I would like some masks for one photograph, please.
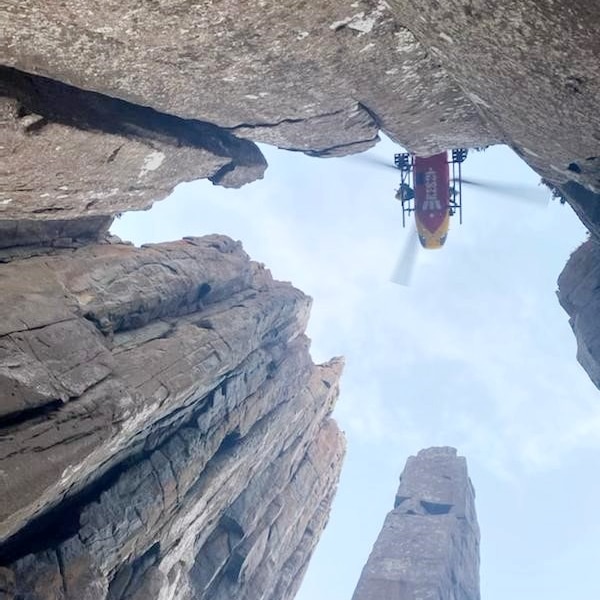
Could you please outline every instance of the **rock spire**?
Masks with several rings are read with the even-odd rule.
[[[474,504],[475,493],[467,473],[466,459],[458,456],[455,449],[446,447],[424,449],[409,458],[402,474],[393,509],[387,516],[381,531],[361,575],[352,600],[479,600],[479,533]]]

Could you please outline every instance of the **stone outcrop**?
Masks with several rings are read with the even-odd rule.
[[[379,129],[416,154],[427,154],[453,147],[507,143],[576,207],[586,203],[585,196],[592,194],[597,205],[600,176],[600,122],[596,108],[600,84],[598,29],[600,18],[594,2],[579,0],[568,5],[547,0],[513,0],[499,4],[490,0],[464,0],[412,2],[405,0],[329,0],[316,6],[289,0],[269,0],[240,9],[237,2],[201,3],[184,0],[141,5],[133,0],[103,2],[101,7],[86,0],[65,0],[60,11],[42,0],[28,0],[3,6],[0,17],[6,42],[0,51],[6,100],[2,111],[8,144],[9,174],[0,202],[0,208],[10,220],[24,207],[36,217],[108,214],[143,207],[163,196],[178,182],[206,176],[223,185],[240,185],[261,176],[264,165],[257,149],[243,138],[323,157],[359,152],[375,144]],[[70,170],[86,172],[80,181],[70,175]],[[35,159],[44,154],[47,164]],[[37,198],[30,190],[40,188]],[[110,179],[113,186],[99,184]]]
[[[342,363],[338,358],[319,366],[312,365],[304,332],[311,300],[290,285],[273,281],[267,269],[249,260],[239,244],[219,235],[140,248],[117,243],[94,244],[75,249],[56,249],[1,264],[2,296],[0,343],[0,479],[0,597],[39,599],[259,598],[278,600],[293,597],[328,514],[344,451],[343,437],[329,416],[337,395]]]
[[[600,388],[600,329],[598,319],[600,312],[600,247],[596,238],[591,238],[572,254],[558,280],[559,287],[558,296],[561,305],[570,316],[570,323],[577,341],[577,358],[595,385]]]
[[[352,600],[479,600],[479,533],[474,504],[474,491],[467,473],[466,461],[452,448],[443,447],[421,450],[416,457],[410,457],[401,476],[393,510],[387,515],[382,529],[364,568]]]
[[[160,112],[213,123],[240,136],[321,155],[344,154],[365,149],[375,142],[379,127],[420,151],[449,144],[482,145],[498,139],[480,120],[476,108],[407,27],[402,24],[386,2],[379,0],[330,0],[316,4],[269,0],[240,7],[238,2],[200,3],[190,0],[142,5],[132,0],[106,2],[91,9],[87,0],[66,0],[60,14],[41,0],[26,0],[17,6],[5,8],[6,40],[2,64],[139,104],[146,104]]]
[[[600,122],[596,106],[600,91],[599,11],[592,1],[510,0],[424,0],[331,0],[311,4],[294,0],[240,2],[63,0],[59,8],[44,0],[25,0],[0,6],[0,164],[0,482],[0,599],[61,599],[240,598],[274,600],[292,598],[325,521],[339,472],[344,440],[328,415],[336,398],[341,362],[312,365],[304,333],[310,300],[289,285],[274,282],[264,268],[250,262],[237,244],[218,236],[136,249],[110,240],[106,233],[115,214],[148,207],[183,181],[206,178],[219,185],[238,187],[263,176],[266,163],[254,141],[322,157],[347,155],[372,147],[380,130],[415,154],[506,142],[570,202],[595,239],[599,237]],[[397,500],[355,594],[355,600],[366,600],[380,594],[418,594],[425,589],[441,600],[477,600],[477,528],[465,463],[448,449],[432,449],[409,461]],[[560,281],[560,300],[571,315],[582,364],[600,386],[596,315],[597,246],[591,241],[573,256]],[[427,555],[427,569],[414,557]]]
[[[556,2],[549,0],[511,0],[500,3],[489,0],[459,0],[415,2],[408,0],[389,0],[395,12],[401,15],[416,37],[426,43],[430,51],[457,84],[474,103],[486,123],[495,123],[502,136],[539,172],[552,181],[566,182],[572,180],[600,190],[600,132],[600,116],[597,110],[597,99],[600,92],[600,42],[596,33],[600,20],[597,3],[592,1]]]
[[[101,215],[112,216],[122,211],[149,208],[154,201],[164,198],[182,181],[208,178],[221,185],[236,187],[261,177],[267,164],[256,146],[210,124],[161,114],[151,109],[71,87],[59,82],[0,67],[0,126],[2,133],[0,156],[3,171],[0,183],[0,220],[62,220]]]

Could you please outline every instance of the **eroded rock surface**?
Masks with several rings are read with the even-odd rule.
[[[463,457],[458,457],[455,449],[443,447],[421,450],[416,457],[410,457],[401,476],[393,510],[387,515],[382,529],[365,566],[352,600],[479,600],[479,530],[475,512],[473,487],[468,476],[466,462]]]
[[[416,3],[406,0],[390,0],[390,4],[404,19],[418,39],[425,40],[430,51],[475,104],[486,121],[494,122],[507,140],[538,170],[547,171],[548,176],[563,182],[573,180],[599,188],[600,164],[593,163],[600,147],[600,116],[597,109],[597,99],[600,92],[600,43],[597,33],[600,17],[596,1],[578,0],[566,3],[547,0],[515,0],[499,3],[488,0],[452,0],[443,2],[431,1]]]
[[[592,238],[577,249],[571,256],[559,278],[558,282],[559,286],[558,297],[561,304],[570,317],[570,323],[577,341],[577,358],[596,386],[600,388],[600,328],[598,318],[600,311],[600,246],[596,238]]]
[[[311,300],[288,284],[275,282],[265,268],[249,260],[239,244],[217,235],[141,248],[120,244],[90,245],[12,261],[1,266],[3,307],[0,322],[0,391],[3,399],[0,418],[0,588],[6,598],[54,599],[247,598],[293,598],[313,548],[326,522],[344,451],[343,437],[329,415],[337,396],[342,364],[338,358],[318,367],[312,363],[304,333]]]
[[[114,106],[138,107],[141,115],[132,129],[110,113],[104,123],[115,121],[120,127],[102,134],[82,120],[69,130],[43,107],[26,108],[32,101],[23,98],[5,108],[9,147],[16,160],[0,209],[11,212],[32,185],[50,181],[28,212],[60,210],[68,203],[73,214],[108,214],[149,205],[152,187],[163,197],[177,181],[209,176],[226,185],[239,185],[260,176],[259,160],[249,145],[242,150],[219,152],[201,142],[189,145],[181,129],[234,146],[244,138],[318,156],[334,156],[358,152],[374,145],[380,130],[416,154],[428,154],[454,147],[479,147],[503,141],[513,147],[541,176],[577,205],[582,192],[593,194],[597,205],[600,180],[600,119],[596,108],[600,87],[600,47],[597,34],[600,18],[595,1],[581,0],[568,4],[546,0],[512,0],[501,4],[487,0],[464,0],[412,2],[401,0],[330,0],[317,4],[267,0],[239,9],[238,2],[200,3],[189,0],[144,4],[131,0],[90,4],[88,0],[65,0],[60,11],[42,0],[28,0],[3,6],[0,17],[6,42],[0,51],[0,63],[13,68],[12,73],[28,73],[125,102]],[[88,172],[80,187],[65,174],[64,162],[81,162],[83,146],[91,152]],[[180,123],[166,138],[149,133],[148,114],[160,122]],[[8,82],[7,97],[23,95],[23,86]],[[53,159],[41,169],[34,156],[42,150]],[[117,183],[98,190],[97,180],[110,175]]]
[[[59,8],[45,0],[25,0],[0,6],[3,43],[0,49],[0,297],[0,541],[0,598],[61,599],[238,598],[291,599],[326,518],[343,450],[342,438],[328,415],[337,393],[340,361],[313,366],[303,333],[310,301],[288,285],[277,283],[230,241],[216,236],[139,249],[101,242],[113,216],[122,211],[148,207],[183,181],[202,178],[234,188],[262,176],[266,165],[253,140],[317,156],[341,156],[370,148],[381,130],[417,155],[456,147],[508,143],[571,203],[594,236],[598,235],[600,164],[598,11],[595,1],[577,0],[569,4],[547,0],[349,1],[305,2],[267,0],[240,8],[240,2],[63,0]],[[356,591],[357,600],[426,589],[440,598],[476,598],[477,529],[465,465],[451,451],[436,449],[409,460],[397,502]],[[561,281],[561,300],[572,316],[582,362],[596,383],[600,383],[596,330],[597,248],[590,243],[574,256]],[[430,558],[431,570],[407,555],[409,548]]]
[[[180,182],[207,178],[220,185],[237,187],[262,177],[267,164],[258,148],[251,142],[237,138],[228,132],[210,124],[159,113],[151,109],[82,90],[42,77],[33,77],[17,70],[0,67],[0,116],[2,176],[0,180],[0,220],[63,220],[94,216],[113,216],[122,211],[149,208],[153,202],[165,198]]]
[[[376,141],[379,127],[417,151],[424,152],[451,145],[484,145],[500,138],[481,121],[476,107],[452,81],[439,62],[382,0],[330,0],[316,4],[286,0],[247,4],[241,11],[237,2],[201,3],[190,0],[142,5],[133,0],[106,2],[92,9],[86,0],[67,0],[59,14],[44,1],[28,0],[5,10],[6,38],[2,62],[21,70],[35,73],[184,118],[208,121],[241,136],[319,155],[347,154],[368,148]]]

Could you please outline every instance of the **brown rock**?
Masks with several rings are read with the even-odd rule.
[[[260,176],[264,167],[254,146],[243,146],[242,137],[320,156],[334,156],[362,151],[375,142],[379,128],[418,155],[455,147],[509,143],[547,182],[559,187],[583,218],[597,201],[600,163],[597,152],[600,128],[595,108],[600,84],[597,35],[598,16],[590,2],[580,0],[569,10],[558,4],[548,9],[535,0],[511,1],[495,8],[485,0],[454,0],[450,3],[364,0],[351,4],[336,0],[309,7],[292,2],[265,2],[241,11],[229,0],[202,10],[189,0],[143,8],[131,0],[91,6],[86,0],[67,0],[59,14],[46,2],[30,0],[3,9],[6,41],[0,61],[21,71],[8,69],[8,102],[4,108],[10,175],[0,208],[12,220],[26,206],[31,218],[94,214],[113,215],[122,209],[147,207],[154,197],[163,197],[179,181],[207,176],[224,185],[238,186]],[[83,103],[64,100],[66,90],[85,96],[95,109],[78,116],[75,130],[63,128],[72,124],[55,106],[79,107]],[[83,187],[71,180],[65,164],[74,164]],[[43,151],[49,164],[42,167],[35,160]],[[198,133],[193,143],[182,131]],[[109,178],[116,183],[111,189],[101,183]],[[97,111],[99,103],[113,109]],[[87,165],[80,161],[91,152]],[[33,189],[45,190],[34,198]],[[591,205],[583,196],[593,194]]]
[[[497,131],[482,123],[476,108],[430,54],[392,12],[385,2],[366,0],[351,4],[337,0],[308,5],[289,0],[245,6],[243,11],[231,0],[205,7],[188,0],[142,8],[135,1],[111,2],[91,8],[86,0],[68,0],[59,14],[40,0],[27,0],[16,8],[6,7],[6,42],[2,62],[13,67],[138,104],[148,105],[160,112],[210,122],[245,137],[319,155],[341,155],[362,150],[375,142],[379,128],[418,152],[431,152],[449,145],[483,145],[499,140]]]
[[[293,597],[327,516],[339,471],[344,440],[328,415],[335,400],[341,363],[313,366],[304,333],[310,300],[289,285],[276,283],[232,241],[216,236],[142,248],[100,242],[116,212],[149,207],[181,181],[206,177],[219,184],[236,187],[263,175],[265,162],[251,139],[318,156],[346,155],[372,146],[380,128],[415,153],[425,154],[452,147],[507,142],[571,202],[594,236],[598,234],[599,124],[595,107],[600,88],[596,13],[590,3],[579,0],[568,10],[530,0],[493,5],[488,0],[437,2],[328,1],[315,6],[286,0],[245,7],[229,0],[208,7],[186,0],[145,5],[129,0],[91,5],[87,0],[64,0],[59,11],[49,2],[26,0],[1,8],[3,32],[0,113],[2,177],[0,184],[0,394],[0,561],[0,598],[119,599],[211,597],[281,600]],[[398,496],[357,589],[355,599],[423,596],[477,599],[478,534],[466,465],[448,449],[432,449],[409,461]],[[598,385],[597,248],[589,243],[573,257],[561,279],[561,301],[571,314],[582,363]]]

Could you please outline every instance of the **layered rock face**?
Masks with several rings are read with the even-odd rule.
[[[254,141],[325,157],[361,152],[375,143],[380,129],[414,153],[429,154],[453,147],[507,143],[569,200],[595,237],[599,235],[600,158],[598,13],[596,3],[586,0],[564,3],[549,0],[347,1],[308,2],[264,0],[259,3],[137,0],[64,0],[59,7],[44,0],[25,0],[0,6],[3,42],[0,53],[0,391],[2,395],[0,426],[0,599],[291,598],[324,523],[339,470],[344,441],[328,415],[336,396],[341,362],[312,366],[303,334],[309,299],[249,261],[237,245],[223,238],[193,239],[141,249],[101,242],[117,212],[147,208],[183,181],[204,178],[235,188],[262,177],[266,164]],[[451,451],[436,449],[409,460],[398,500],[356,592],[358,600],[384,594],[430,593],[444,599],[477,599],[477,529],[465,465]],[[561,301],[570,313],[580,345],[580,358],[595,382],[600,383],[595,321],[597,248],[589,243],[573,258],[561,281]],[[409,540],[429,560],[427,572],[406,553]]]
[[[597,110],[597,98],[600,91],[600,42],[596,33],[600,20],[597,3],[593,1],[557,2],[550,0],[511,0],[500,3],[489,0],[461,0],[413,2],[409,0],[390,0],[390,4],[406,21],[418,39],[427,40],[430,51],[474,103],[485,121],[495,122],[505,138],[531,165],[550,179],[564,182],[573,180],[600,190],[600,117]]]
[[[467,473],[466,460],[457,456],[456,449],[443,447],[421,450],[416,457],[410,457],[401,476],[393,510],[387,515],[382,529],[364,568],[352,600],[479,600],[479,533],[474,504],[474,491]]]
[[[329,416],[336,398],[342,365],[339,358],[320,366],[312,365],[304,333],[311,300],[290,285],[276,282],[262,266],[250,261],[238,244],[223,236],[209,236],[137,249],[118,243],[83,246],[14,260],[1,266],[2,290],[0,353],[0,478],[0,597],[10,599],[273,598],[292,598],[327,517],[344,453],[343,437]]]
[[[31,0],[0,8],[0,21],[6,41],[0,49],[0,127],[4,141],[0,155],[7,174],[0,186],[0,219],[68,219],[145,208],[171,191],[178,182],[208,177],[217,184],[238,186],[261,177],[266,163],[250,139],[322,157],[356,153],[375,144],[380,128],[418,153],[426,153],[453,146],[485,145],[502,140],[497,128],[483,122],[476,107],[463,93],[427,49],[383,2],[334,0],[314,6],[293,1],[260,3],[239,9],[238,2],[200,3],[189,0],[142,5],[134,1],[89,4],[84,0],[68,0],[58,12],[48,2]]]
[[[481,145],[499,138],[482,123],[476,108],[401,20],[382,0],[330,0],[316,4],[289,0],[268,0],[240,8],[238,2],[227,0],[218,3],[187,0],[154,3],[142,6],[134,0],[104,2],[100,8],[84,0],[66,0],[60,14],[41,0],[26,0],[17,6],[5,8],[6,38],[2,64],[156,109],[179,117],[206,120],[241,136],[315,154],[347,154],[373,145],[380,127],[421,151],[450,144]]]

